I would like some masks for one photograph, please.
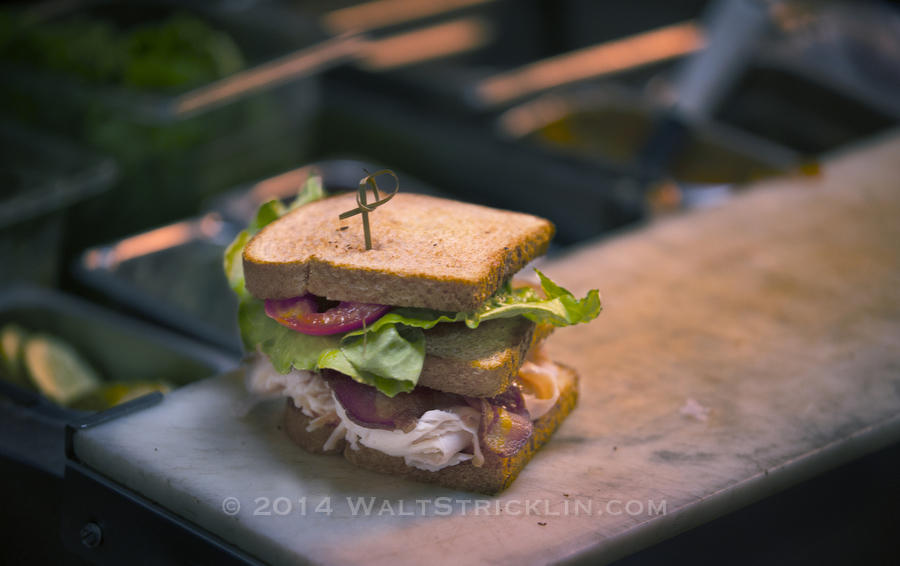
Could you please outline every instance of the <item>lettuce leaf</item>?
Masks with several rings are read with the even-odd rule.
[[[245,347],[250,351],[258,349],[268,357],[276,371],[286,374],[294,368],[304,370],[334,369],[362,383],[374,386],[389,396],[413,390],[417,381],[425,358],[425,338],[421,329],[397,324],[380,325],[379,329],[344,335],[313,336],[300,333],[283,326],[265,315],[264,302],[249,296],[241,301],[239,308],[239,323]]]
[[[511,289],[507,284],[478,310],[471,313],[451,313],[419,308],[396,308],[365,328],[349,332],[343,335],[319,336],[305,335],[283,326],[267,316],[264,311],[264,303],[248,295],[242,299],[239,311],[239,322],[245,345],[248,350],[258,349],[268,357],[277,371],[287,373],[293,368],[305,370],[333,369],[349,376],[359,382],[373,386],[391,398],[398,393],[411,391],[416,386],[425,358],[425,337],[423,331],[441,323],[463,322],[473,330],[483,321],[521,316],[538,323],[566,326],[591,320],[599,314],[601,307],[598,292],[592,289],[581,301],[538,271],[546,299],[530,288]]]
[[[535,289],[528,287],[512,289],[508,283],[476,311],[466,316],[465,321],[470,328],[476,328],[481,321],[518,316],[522,316],[538,324],[550,324],[557,327],[567,326],[591,321],[598,316],[602,308],[598,290],[590,290],[583,299],[576,299],[571,292],[555,283],[538,270],[534,269],[540,280],[542,290],[546,298],[541,297]]]
[[[425,336],[421,329],[395,324],[388,324],[375,331],[368,331],[354,336],[346,335],[341,339],[340,357],[333,353],[328,353],[319,359],[319,366],[334,369],[351,377],[360,382],[374,386],[383,393],[391,397],[401,392],[409,392],[415,387],[423,366],[425,355]]]
[[[311,176],[294,202],[286,208],[280,201],[271,201],[262,205],[251,225],[239,234],[225,252],[224,267],[231,286],[240,298],[239,323],[245,347],[250,351],[258,349],[267,356],[277,371],[287,373],[293,368],[304,370],[334,369],[391,397],[398,393],[411,391],[417,383],[425,358],[425,330],[442,323],[462,322],[474,330],[482,321],[522,316],[536,323],[566,326],[589,321],[597,317],[602,308],[597,290],[592,290],[582,299],[577,299],[568,291],[537,271],[543,295],[531,287],[514,289],[507,283],[478,309],[469,313],[453,313],[420,308],[396,308],[368,326],[342,335],[318,336],[305,335],[283,326],[266,315],[263,302],[251,296],[245,289],[241,255],[244,247],[251,237],[265,226],[287,212],[324,196],[320,177]]]
[[[374,386],[389,396],[414,389],[424,361],[425,339],[421,330],[412,326],[396,325],[384,325],[344,336],[315,336],[305,335],[282,326],[265,314],[264,302],[254,298],[246,290],[243,273],[242,252],[249,240],[265,226],[288,212],[325,196],[320,176],[311,175],[293,202],[287,206],[275,199],[261,205],[250,225],[237,236],[226,249],[224,256],[224,269],[230,285],[240,299],[238,317],[243,343],[248,351],[258,350],[267,356],[275,369],[281,373],[288,373],[294,368],[304,370],[334,369],[364,383]]]
[[[224,271],[229,284],[233,291],[242,299],[247,295],[244,278],[242,258],[242,253],[244,248],[251,237],[249,231],[245,229],[239,233],[226,249],[224,256]]]
[[[251,238],[263,228],[286,213],[308,203],[325,198],[321,175],[311,174],[299,191],[297,197],[286,207],[280,200],[271,200],[261,205],[256,215],[247,228],[239,233],[226,249],[224,256],[224,270],[229,283],[232,289],[241,299],[249,297],[245,287],[244,281],[242,255],[244,248]]]
[[[538,324],[550,324],[557,327],[568,326],[592,320],[597,317],[602,309],[598,291],[593,289],[581,300],[576,299],[572,293],[556,284],[535,268],[541,282],[541,287],[547,298],[542,297],[534,288],[526,287],[513,289],[508,282],[478,309],[470,313],[452,313],[420,308],[401,307],[393,310],[373,323],[368,328],[350,332],[346,336],[356,336],[368,332],[376,332],[386,325],[399,324],[424,329],[429,329],[440,323],[465,322],[470,329],[476,329],[481,322],[496,319],[523,316]]]

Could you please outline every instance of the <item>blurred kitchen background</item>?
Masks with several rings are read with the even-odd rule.
[[[365,167],[391,168],[400,174],[402,190],[422,190],[480,203],[542,214],[557,223],[557,246],[565,247],[682,209],[719,204],[746,182],[776,175],[815,175],[821,157],[895,126],[900,115],[900,16],[896,5],[884,2],[701,0],[613,2],[574,0],[478,0],[330,2],[228,1],[214,2],[135,2],[67,1],[4,5],[0,14],[3,156],[2,282],[25,281],[52,287],[92,289],[135,307],[147,307],[153,293],[193,294],[188,281],[169,283],[207,247],[229,241],[263,199],[293,194],[311,165],[328,171],[331,188],[354,189]],[[214,284],[204,277],[197,290]]]
[[[5,414],[29,414],[48,427],[154,390],[164,391],[233,366],[243,354],[235,324],[236,304],[220,270],[222,250],[267,199],[292,197],[313,169],[323,174],[327,190],[353,190],[366,170],[389,168],[399,174],[401,191],[421,192],[540,214],[558,226],[554,254],[688,209],[723,205],[748,182],[775,176],[817,176],[821,159],[896,127],[900,116],[900,10],[895,2],[804,0],[373,0],[229,0],[202,2],[59,1],[0,4],[0,305]],[[4,456],[57,474],[57,447],[31,443],[26,453]],[[3,427],[5,437],[22,433],[18,422]]]

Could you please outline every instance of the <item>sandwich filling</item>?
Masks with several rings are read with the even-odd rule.
[[[520,287],[507,282],[496,285],[512,271],[497,272],[482,283],[493,286],[493,294],[478,306],[477,301],[428,301],[406,298],[403,304],[379,304],[357,300],[392,302],[366,282],[365,292],[349,291],[322,296],[313,295],[306,284],[273,290],[265,286],[274,271],[290,279],[296,275],[296,264],[247,253],[246,246],[267,247],[265,227],[278,221],[293,230],[288,213],[325,197],[320,178],[312,174],[290,206],[275,199],[262,205],[250,225],[236,237],[226,251],[223,265],[230,285],[239,299],[238,320],[245,349],[259,354],[246,373],[248,389],[259,397],[286,396],[309,420],[306,431],[330,430],[324,450],[340,448],[345,441],[352,451],[365,447],[403,459],[408,466],[433,472],[468,461],[478,467],[495,457],[508,458],[527,446],[535,428],[532,423],[554,409],[560,396],[561,369],[547,358],[540,346],[533,347],[512,381],[512,385],[498,395],[485,398],[438,391],[417,385],[426,365],[426,332],[438,325],[454,325],[452,332],[474,330],[487,321],[522,317],[535,324],[562,327],[591,321],[602,311],[598,290],[591,290],[580,299],[535,269],[540,285]],[[541,250],[534,244],[511,242],[509,247],[499,242],[489,262],[494,268],[506,258],[519,267]],[[249,292],[243,266],[254,266],[247,274],[256,293]],[[457,313],[448,307],[461,305],[475,310]],[[449,310],[436,310],[427,306],[446,306]],[[478,389],[460,391],[477,395]],[[542,238],[547,236],[543,220]]]
[[[470,398],[427,390],[397,400],[383,396],[370,399],[347,386],[351,381],[343,376],[327,378],[316,372],[294,370],[287,374],[280,374],[264,356],[258,356],[247,373],[247,387],[254,395],[267,398],[286,396],[310,419],[307,430],[311,432],[323,427],[334,427],[323,449],[334,449],[340,440],[347,440],[351,449],[358,450],[361,445],[395,457],[402,457],[406,465],[433,472],[467,461],[476,466],[483,466],[485,449],[503,456],[511,456],[526,444],[531,432],[530,422],[546,414],[559,398],[558,366],[549,360],[541,347],[534,347],[508,392],[489,400]],[[517,408],[515,399],[521,399],[524,405]]]
[[[390,397],[414,391],[422,371],[425,357],[425,331],[438,325],[460,323],[475,330],[481,323],[497,319],[523,317],[535,323],[562,327],[587,322],[595,318],[601,310],[599,294],[593,289],[580,299],[535,269],[541,285],[517,287],[505,282],[480,306],[469,312],[451,312],[420,307],[331,300],[307,293],[287,298],[257,298],[248,291],[243,268],[245,247],[266,227],[291,211],[325,197],[320,177],[310,176],[296,200],[287,207],[276,199],[262,205],[248,228],[240,233],[226,250],[223,264],[230,285],[239,298],[238,320],[244,344],[248,351],[259,351],[266,355],[279,373],[287,374],[294,370],[324,371],[335,370]],[[522,253],[508,250],[509,254]]]

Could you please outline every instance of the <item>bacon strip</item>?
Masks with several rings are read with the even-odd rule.
[[[533,425],[519,387],[511,386],[503,393],[490,399],[479,399],[482,418],[479,430],[480,439],[483,447],[502,457],[508,457],[514,455],[526,445],[533,432]]]

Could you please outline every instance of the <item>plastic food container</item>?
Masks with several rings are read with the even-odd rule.
[[[240,186],[207,203],[210,212],[203,216],[175,223],[85,251],[76,263],[76,276],[87,285],[100,291],[122,305],[168,326],[239,355],[243,352],[237,325],[237,300],[227,283],[222,266],[224,249],[251,220],[262,203],[275,199],[291,200],[313,170],[321,172],[327,191],[354,190],[367,171],[374,172],[385,167],[352,159],[333,159],[294,169],[258,182]],[[439,195],[439,191],[425,185],[397,170],[402,191]]]
[[[107,310],[76,298],[53,291],[29,287],[17,287],[0,292],[0,329],[15,325],[32,335],[49,335],[67,344],[106,382],[134,382],[163,380],[175,388],[234,368],[239,361],[238,357]],[[5,378],[0,380],[0,395],[19,405],[62,420],[79,418],[85,412],[60,407],[36,391],[13,383]]]
[[[55,285],[59,273],[60,249],[64,218],[68,209],[107,190],[116,178],[116,167],[110,159],[104,158],[62,140],[7,122],[0,122],[0,183],[3,187],[0,197],[0,288],[16,282],[29,282],[47,285]]]
[[[123,44],[122,52],[147,50],[161,59],[136,58],[106,78],[107,67],[120,68],[105,58],[91,57],[64,66],[41,54],[41,46],[34,49],[37,65],[11,56],[0,57],[5,86],[1,96],[5,112],[65,133],[111,155],[119,163],[123,177],[107,197],[77,208],[71,226],[70,250],[195,214],[200,201],[221,190],[283,169],[303,158],[310,150],[312,125],[319,96],[318,71],[341,61],[353,52],[353,38],[326,38],[311,26],[295,28],[290,43],[281,34],[268,33],[252,15],[252,3],[236,7],[233,3],[115,2],[67,2],[61,10],[44,15],[40,25],[55,25],[59,36],[74,35],[85,50],[95,49],[89,38],[94,34]],[[190,78],[195,60],[215,56],[215,78],[164,87],[182,65]],[[185,60],[182,52],[202,40],[211,53]],[[75,59],[79,53],[69,44],[67,55]],[[79,69],[81,74],[60,69]]]
[[[226,280],[222,266],[224,250],[239,231],[237,226],[225,222],[214,212],[202,217],[181,221],[119,240],[109,245],[96,246],[85,251],[78,259],[75,270],[78,279],[112,298],[115,302],[173,328],[225,349],[238,357],[243,352],[237,328],[237,301]]]

